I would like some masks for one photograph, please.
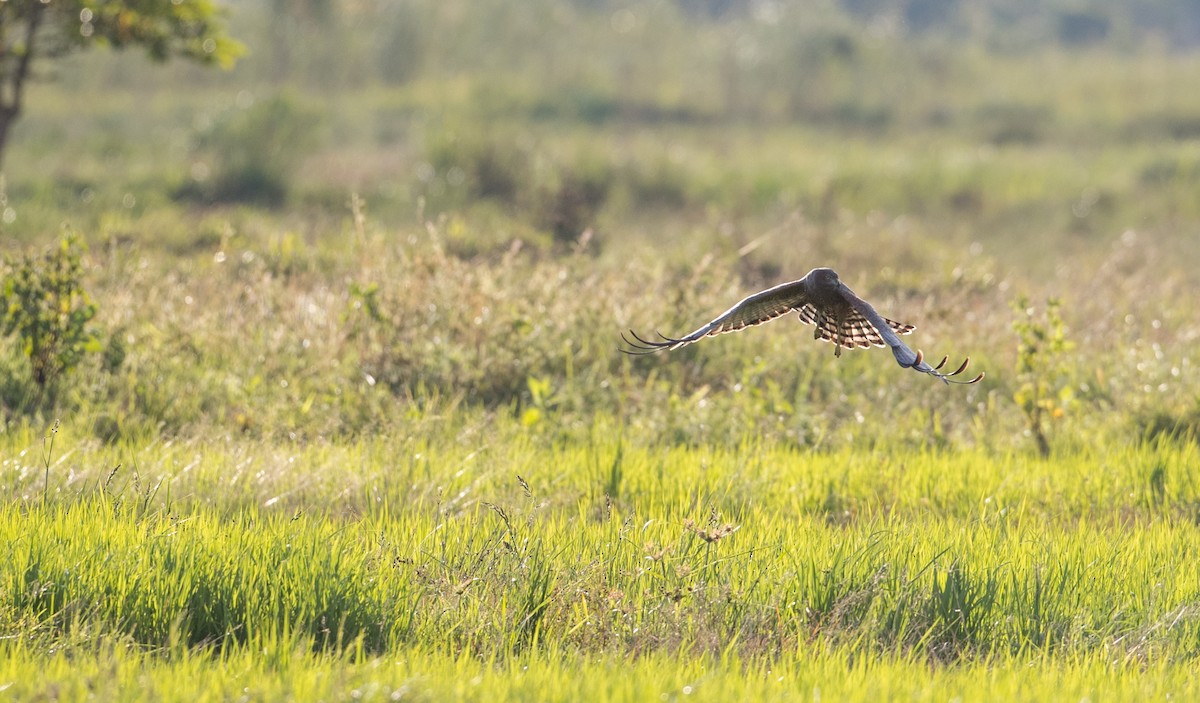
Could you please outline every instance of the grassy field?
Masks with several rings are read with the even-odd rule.
[[[753,442],[726,448],[629,448],[603,431],[591,442],[558,445],[498,430],[495,448],[475,448],[444,438],[312,446],[235,441],[69,450],[66,427],[52,449],[26,437],[4,448],[12,498],[0,514],[6,655],[0,683],[19,698],[212,699],[450,697],[572,700],[586,694],[617,700],[678,696],[864,699],[868,697],[1129,700],[1194,697],[1200,613],[1197,609],[1200,496],[1192,472],[1198,456],[1192,445],[1107,446],[1051,460],[985,451],[810,451]]]
[[[480,2],[475,13],[459,2],[409,3],[394,17],[353,2],[344,23],[281,28],[311,53],[282,51],[262,14],[230,17],[251,53],[230,76],[100,53],[66,60],[56,82],[35,85],[6,161],[0,200],[1,311],[13,329],[0,338],[0,698],[18,700],[1189,700],[1200,698],[1200,387],[1193,358],[1200,333],[1200,95],[1195,55],[1117,32],[1111,43],[1072,48],[891,36],[834,12],[698,18],[661,3],[625,10],[571,3]],[[918,325],[911,345],[988,372],[982,384],[953,388],[898,367],[885,349],[834,355],[791,319],[648,359],[619,354],[621,331],[686,333],[748,293],[827,264],[887,316]],[[412,65],[373,53],[392,40]]]

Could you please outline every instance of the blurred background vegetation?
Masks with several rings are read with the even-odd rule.
[[[0,361],[0,430],[72,416],[101,440],[214,433],[311,439],[493,423],[553,437],[586,435],[602,422],[641,442],[735,443],[752,434],[805,446],[876,444],[1020,446],[1044,453],[1110,436],[1192,438],[1200,424],[1200,391],[1189,355],[1200,330],[1200,60],[1200,9],[1185,1],[846,0],[798,4],[763,0],[526,0],[244,0],[226,5],[228,32],[248,49],[228,72],[184,63],[156,64],[135,53],[94,50],[42,64],[6,156],[0,239],[7,280],[59,250],[58,289],[74,315],[20,308],[63,340],[60,377],[39,381],[30,370],[29,342],[13,322]],[[819,264],[831,266],[887,315],[919,325],[912,342],[931,356],[969,354],[989,378],[979,387],[949,389],[896,367],[882,350],[834,357],[789,321],[658,358],[629,360],[615,352],[622,328],[684,333],[758,287],[799,277]]]

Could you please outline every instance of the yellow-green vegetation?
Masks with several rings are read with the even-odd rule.
[[[796,13],[788,3],[450,0],[395,3],[275,0],[230,5],[227,29],[249,51],[227,75],[96,52],[61,60],[58,82],[34,85],[6,153],[0,212],[0,697],[21,700],[1130,700],[1200,699],[1200,385],[1192,358],[1200,331],[1200,91],[1187,26],[1165,1],[1140,10],[1050,2],[1011,16],[1002,3],[834,2]],[[621,331],[687,333],[748,293],[798,276],[827,265],[889,317],[918,325],[909,341],[931,358],[969,356],[983,383],[953,388],[897,366],[886,349],[834,354],[790,318],[651,358],[619,354]]]
[[[232,442],[90,448],[59,460],[67,430],[43,444],[5,446],[12,498],[0,512],[5,666],[0,683],[20,695],[74,695],[87,690],[128,698],[188,700],[202,690],[214,701],[242,689],[253,698],[350,696],[352,689],[382,700],[399,690],[418,697],[497,695],[569,700],[587,691],[627,700],[660,694],[809,696],[821,693],[856,700],[871,693],[931,699],[953,690],[1033,700],[1066,692],[1126,698],[1197,695],[1194,666],[1200,641],[1198,492],[1189,474],[1197,449],[1165,443],[1046,461],[1021,453],[844,450],[824,453],[748,442],[728,448],[629,449],[614,432],[559,448],[527,436],[515,421],[496,428],[495,445],[481,449],[435,432],[420,440],[378,440],[328,447]],[[42,504],[42,466],[49,464],[52,500]],[[103,468],[123,457],[135,467]]]

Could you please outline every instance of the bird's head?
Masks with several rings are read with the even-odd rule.
[[[815,268],[805,277],[810,279],[817,285],[823,287],[836,287],[840,281],[837,274],[833,269],[822,267],[820,268]]]

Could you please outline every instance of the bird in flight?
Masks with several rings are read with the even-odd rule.
[[[665,350],[673,350],[711,336],[737,331],[764,323],[795,311],[801,322],[815,326],[814,339],[833,342],[836,356],[840,357],[842,348],[889,347],[900,366],[930,375],[946,383],[973,384],[985,378],[982,372],[968,381],[952,378],[963,373],[969,365],[969,356],[954,372],[942,373],[948,356],[935,366],[929,366],[920,350],[914,351],[898,337],[911,333],[915,327],[885,318],[844,284],[831,268],[815,268],[799,280],[781,284],[745,298],[704,326],[678,339],[659,335],[662,341],[648,341],[630,330],[631,339],[621,334],[629,348],[621,350],[629,354],[649,354]]]

